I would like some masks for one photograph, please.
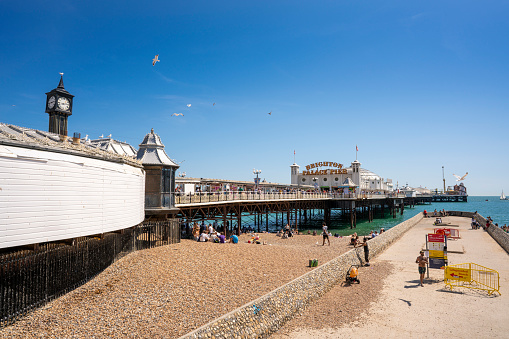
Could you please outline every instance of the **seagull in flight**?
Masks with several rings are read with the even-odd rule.
[[[465,175],[461,177],[457,175],[453,174],[453,176],[454,176],[458,179],[455,181],[461,181],[465,179],[465,178],[468,174],[468,173],[467,171]]]
[[[173,113],[172,116],[185,116],[181,113]]]
[[[191,104],[188,104],[186,105],[188,108],[192,106]]]
[[[62,76],[65,74],[62,72],[58,73]]]
[[[154,56],[156,57],[152,60],[152,64],[153,66],[157,63],[155,62],[160,62],[160,60],[158,58],[159,55],[158,54]]]

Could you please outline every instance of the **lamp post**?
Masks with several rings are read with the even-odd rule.
[[[445,179],[444,172],[444,166],[442,166],[443,178],[443,188],[444,186],[443,191],[444,196],[446,193]]]
[[[186,176],[186,172],[179,172],[178,175],[178,177],[183,178]]]
[[[261,172],[261,170],[253,169],[253,174],[257,175],[256,176],[255,181],[255,189],[259,188],[258,187],[259,179],[259,175]]]

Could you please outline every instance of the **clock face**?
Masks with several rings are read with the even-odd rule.
[[[48,104],[47,105],[49,109],[52,109],[55,105],[55,100],[56,102],[55,96],[51,96],[48,101]]]
[[[70,105],[69,99],[62,97],[58,99],[58,105],[59,109],[66,111],[69,109]]]

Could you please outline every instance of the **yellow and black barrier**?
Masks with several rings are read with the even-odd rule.
[[[461,287],[482,290],[488,291],[489,296],[496,291],[500,296],[499,287],[499,275],[498,271],[473,263],[464,263],[462,264],[451,265],[445,267],[444,278],[445,285],[453,289],[453,287]]]

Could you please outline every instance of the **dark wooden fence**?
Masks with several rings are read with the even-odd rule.
[[[176,219],[162,222],[148,222],[114,233],[109,233],[95,237],[76,238],[72,242],[48,243],[40,245],[38,250],[18,250],[0,253],[0,327],[10,324],[31,310],[41,306],[54,299],[83,284],[101,272],[115,261],[128,254],[135,251],[180,242],[180,227]]]

